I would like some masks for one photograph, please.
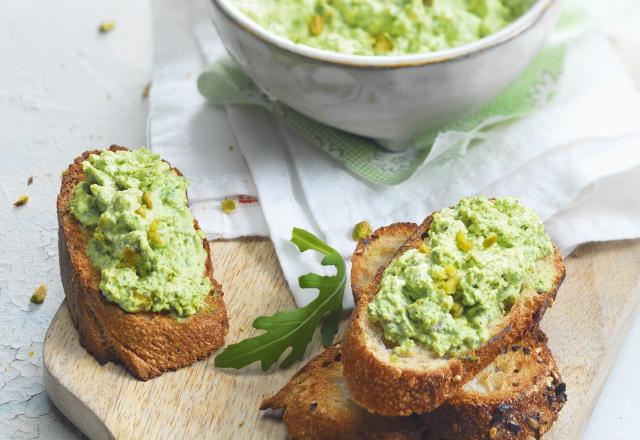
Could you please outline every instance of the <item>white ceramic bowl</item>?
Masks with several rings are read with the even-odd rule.
[[[498,32],[471,44],[439,52],[394,56],[359,56],[326,51],[294,43],[265,29],[244,15],[231,0],[212,0],[213,20],[226,49],[248,75],[269,96],[314,119],[346,131],[375,139],[390,149],[399,149],[423,132],[480,108],[517,77],[533,59],[553,27],[557,14],[559,0],[539,0],[521,17]]]

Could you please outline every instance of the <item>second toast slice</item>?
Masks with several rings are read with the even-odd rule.
[[[429,350],[418,346],[411,356],[394,356],[393,347],[385,338],[381,328],[369,319],[367,308],[376,295],[387,264],[378,269],[372,282],[363,282],[358,275],[352,277],[354,294],[360,297],[343,342],[343,356],[344,376],[355,401],[370,411],[385,415],[405,415],[432,411],[459,391],[462,386],[488,365],[508,347],[518,342],[527,333],[537,326],[545,311],[552,303],[565,274],[564,260],[554,245],[551,254],[536,262],[535,271],[548,271],[552,276],[551,288],[542,292],[532,288],[524,288],[504,319],[492,323],[491,337],[486,343],[459,356],[437,357]],[[428,236],[433,219],[432,214],[415,230],[393,257],[394,260],[409,250],[419,248]],[[388,231],[404,231],[411,226],[405,224],[387,226]],[[398,241],[387,237],[374,239],[377,246],[386,241]],[[364,252],[360,243],[355,253]],[[353,268],[362,266],[357,261]]]

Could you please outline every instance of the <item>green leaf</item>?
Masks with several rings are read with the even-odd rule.
[[[312,273],[300,276],[298,281],[301,288],[311,288],[318,289],[318,296],[310,303],[304,307],[293,310],[278,312],[271,316],[260,316],[253,321],[253,328],[267,331],[262,334],[228,346],[225,350],[216,357],[214,363],[216,367],[240,369],[259,360],[263,370],[267,370],[280,359],[284,352],[291,348],[290,352],[280,364],[280,368],[285,368],[302,358],[319,324],[323,345],[327,347],[332,344],[334,337],[338,330],[339,319],[342,311],[342,303],[346,279],[346,268],[344,260],[337,251],[309,232],[299,228],[293,228],[291,240],[301,252],[314,250],[324,255],[321,261],[322,266],[335,266],[336,275],[320,275]]]

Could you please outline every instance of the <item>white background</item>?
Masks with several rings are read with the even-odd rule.
[[[42,390],[41,352],[45,331],[63,297],[58,268],[55,202],[61,172],[78,153],[92,147],[104,147],[114,143],[136,147],[145,143],[147,104],[140,94],[151,76],[151,48],[150,6],[148,0],[60,0],[53,2],[30,0],[5,0],[0,3],[0,314],[3,318],[0,322],[0,438],[74,438],[80,435],[49,403]],[[640,439],[638,396],[640,392],[640,322],[638,318],[625,340],[624,346],[604,390],[584,438],[589,439]],[[30,294],[42,282],[50,287],[44,305],[34,306],[29,303]],[[116,28],[110,34],[100,35],[96,29],[104,20],[116,20]],[[20,194],[29,194],[30,200],[26,207],[13,208],[12,203]],[[35,177],[32,186],[26,186],[28,176]]]

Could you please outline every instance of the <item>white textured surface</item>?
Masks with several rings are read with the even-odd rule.
[[[148,0],[39,1],[33,0],[3,1],[0,7],[0,229],[0,414],[0,438],[69,438],[80,434],[52,408],[42,388],[41,350],[45,332],[63,297],[58,268],[57,223],[55,216],[55,199],[59,186],[61,172],[78,153],[92,146],[103,146],[115,143],[137,146],[145,142],[147,107],[141,93],[151,74],[151,50]],[[46,301],[40,306],[29,304],[30,295],[41,282],[50,286]],[[97,30],[100,22],[112,19],[116,21],[115,31],[101,36]],[[31,198],[26,206],[14,209],[11,204],[21,194],[28,194]],[[32,186],[25,185],[30,174],[35,178]]]
[[[141,98],[141,91],[150,77],[151,51],[148,2],[144,0],[108,0],[42,2],[34,0],[5,0],[0,9],[0,229],[0,361],[0,438],[72,438],[80,435],[50,405],[42,391],[41,346],[47,326],[63,297],[58,271],[55,208],[60,173],[74,156],[90,146],[100,147],[114,143],[136,146],[145,143],[146,102]],[[636,422],[638,408],[636,395],[640,394],[640,351],[636,349],[640,334],[640,321],[637,321],[626,342],[584,438],[591,439],[640,439],[640,424]],[[33,289],[43,282],[49,285],[49,294],[43,306],[33,306],[28,302]],[[106,35],[97,34],[98,23],[109,19],[116,20],[116,30]],[[12,202],[21,194],[30,194],[31,200],[26,207],[12,208]],[[637,52],[629,50],[627,62],[637,68]],[[27,187],[26,182],[29,175],[34,175],[34,184]]]

